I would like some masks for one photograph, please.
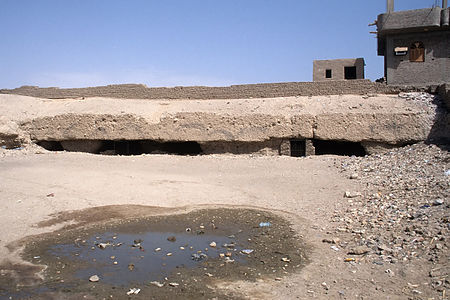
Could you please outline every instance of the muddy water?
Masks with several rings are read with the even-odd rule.
[[[139,293],[130,295],[137,299],[158,299],[171,298],[196,299],[217,297],[238,298],[244,295],[232,293],[225,294],[221,291],[214,289],[214,284],[218,282],[241,280],[255,280],[261,278],[273,279],[286,276],[305,265],[304,249],[286,220],[269,212],[245,209],[204,209],[189,213],[163,216],[140,216],[136,218],[81,227],[69,230],[63,230],[37,238],[30,239],[26,244],[23,257],[35,264],[48,266],[44,272],[45,280],[35,285],[24,285],[19,278],[14,279],[4,275],[0,280],[7,287],[0,289],[0,298],[24,299],[55,298],[59,299],[96,298],[127,298],[131,288],[139,289]],[[94,274],[99,280],[91,281]]]

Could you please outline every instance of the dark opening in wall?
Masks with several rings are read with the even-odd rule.
[[[328,154],[346,156],[362,156],[366,155],[365,150],[361,143],[355,142],[337,141],[325,140],[313,140],[313,145],[315,149],[315,155],[324,155]]]
[[[197,142],[193,142],[189,141],[185,142],[162,142],[150,140],[122,140],[118,141],[108,140],[73,140],[69,141],[41,141],[36,143],[49,151],[60,151],[64,150],[74,152],[84,152],[96,154],[113,155],[130,155],[153,154],[165,154],[188,155],[198,155],[202,153],[200,146]]]
[[[301,157],[306,156],[306,144],[305,140],[290,140],[290,156],[295,157]]]
[[[328,78],[332,78],[332,70],[330,69],[326,69],[326,72],[325,77]]]
[[[53,151],[62,151],[64,150],[60,142],[58,141],[41,141],[37,142],[38,145],[46,149],[46,150]]]
[[[349,67],[344,67],[344,78],[347,79],[357,79],[357,77],[356,66],[351,66]]]

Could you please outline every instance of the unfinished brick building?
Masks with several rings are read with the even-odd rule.
[[[344,59],[322,60],[313,60],[313,81],[316,82],[320,81],[341,80],[364,79],[364,69],[365,63],[363,58],[357,58],[353,59]]]
[[[388,84],[397,85],[426,86],[450,82],[450,40],[449,11],[447,0],[442,0],[442,7],[436,7],[404,11],[394,12],[394,0],[387,0],[387,12],[379,15],[377,21],[378,55],[384,56],[385,77]]]

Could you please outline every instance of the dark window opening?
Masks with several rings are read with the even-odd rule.
[[[68,144],[63,141],[40,141],[36,143],[49,151],[60,151],[83,152],[107,155],[130,155],[153,154],[165,154],[188,155],[198,155],[202,153],[200,145],[196,142],[189,141],[183,142],[162,142],[150,140],[122,140],[118,141],[108,140],[94,140],[94,146],[90,147],[86,140],[73,140]],[[99,142],[101,146],[97,146]]]
[[[356,66],[351,66],[349,67],[344,67],[344,78],[348,80],[357,79],[357,77]]]
[[[361,144],[357,142],[336,141],[328,140],[313,140],[313,145],[315,148],[315,155],[324,155],[328,154],[346,156],[365,156],[366,154],[365,150]]]
[[[305,140],[291,140],[290,143],[290,155],[293,157],[301,157],[306,156],[306,144]]]
[[[326,69],[326,72],[325,77],[328,78],[332,78],[332,70],[330,69]]]
[[[413,62],[424,62],[425,60],[425,51],[424,44],[421,42],[415,42],[411,45],[410,50],[410,61]]]

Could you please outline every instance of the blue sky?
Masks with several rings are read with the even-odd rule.
[[[297,81],[312,81],[312,60],[317,59],[364,57],[366,61],[366,77],[375,80],[383,75],[383,58],[376,55],[376,38],[368,31],[374,31],[376,27],[368,27],[386,7],[386,0],[221,0],[0,0],[0,88],[12,88],[24,85],[77,87],[124,83],[141,83],[151,86],[166,86],[195,85],[224,86],[232,84]],[[430,7],[441,2],[436,0],[396,0],[395,9],[400,10]]]

